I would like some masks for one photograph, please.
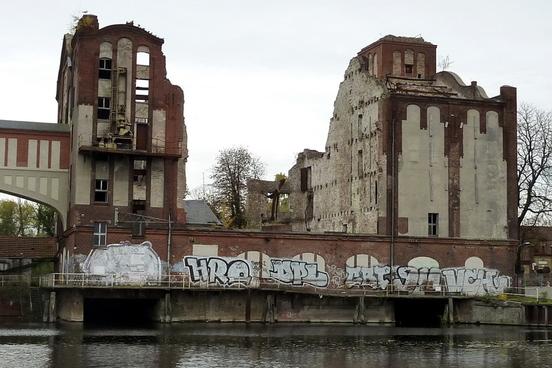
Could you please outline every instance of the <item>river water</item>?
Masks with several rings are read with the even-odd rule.
[[[140,327],[108,328],[59,323],[55,326],[44,324],[0,324],[0,367],[227,367],[276,367],[280,368],[295,367],[417,367],[552,367],[552,330],[517,327],[476,326],[447,328],[402,328],[377,326],[300,324],[277,324],[273,325],[249,324],[193,323]]]

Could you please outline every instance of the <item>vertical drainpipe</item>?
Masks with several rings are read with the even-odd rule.
[[[170,264],[171,254],[172,232],[172,228],[171,215],[169,210],[168,219],[168,229],[167,248],[167,273],[170,274],[171,265]]]
[[[393,103],[391,105],[392,110],[391,113],[391,136],[392,140],[391,149],[391,186],[391,239],[389,252],[389,256],[390,270],[391,280],[393,280],[394,273],[393,269],[394,265],[394,256],[395,234],[395,179],[396,181],[395,172],[395,107]],[[394,284],[391,282],[392,288]]]

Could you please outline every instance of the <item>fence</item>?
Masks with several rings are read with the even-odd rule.
[[[426,296],[431,297],[456,296],[460,297],[465,296],[485,295],[492,294],[482,287],[468,290],[460,290],[456,287],[450,289],[445,285],[421,285],[398,288],[391,284],[382,289],[372,287],[368,285],[346,285],[327,287],[312,286],[307,283],[300,285],[286,284],[270,278],[250,277],[230,283],[221,283],[216,280],[206,281],[191,281],[189,274],[168,274],[158,277],[144,277],[143,275],[113,274],[67,273],[54,273],[40,277],[40,286],[47,288],[83,288],[170,289],[194,289],[227,290],[259,289],[264,290],[282,290],[323,295],[358,296]]]
[[[30,274],[24,274],[20,275],[0,275],[0,287],[19,286],[30,286],[37,283],[38,279],[35,278],[33,279]]]

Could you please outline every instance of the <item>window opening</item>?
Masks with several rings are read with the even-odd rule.
[[[109,119],[111,110],[110,105],[110,98],[106,97],[100,97],[98,98],[98,102],[97,115],[98,119]]]
[[[143,79],[137,79],[136,82],[135,97],[135,101],[138,102],[146,102],[148,101],[149,91],[149,80]]]
[[[428,213],[428,235],[431,236],[438,236],[438,213]]]
[[[305,192],[311,189],[311,167],[307,167],[305,168],[301,168],[301,191]]]
[[[149,53],[145,52],[137,52],[137,56],[136,60],[137,65],[148,66],[149,66],[150,62],[150,57]]]
[[[360,150],[358,152],[358,177],[361,178],[364,176],[363,163],[363,152],[364,151]]]
[[[111,79],[112,61],[111,59],[105,58],[101,58],[103,59],[99,59],[99,76],[98,74],[99,79]]]
[[[377,206],[378,203],[378,183],[376,179],[374,186],[374,201]]]
[[[107,223],[105,222],[95,222],[94,224],[93,241],[93,245],[98,246],[105,246],[107,243]]]
[[[98,202],[103,203],[107,203],[108,199],[108,180],[104,179],[96,179],[95,184],[94,202]]]

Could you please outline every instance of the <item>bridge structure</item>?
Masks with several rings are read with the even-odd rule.
[[[69,145],[70,129],[69,125],[20,121],[0,120],[0,192],[20,197],[51,206],[57,211],[64,228],[66,227],[69,195]]]

